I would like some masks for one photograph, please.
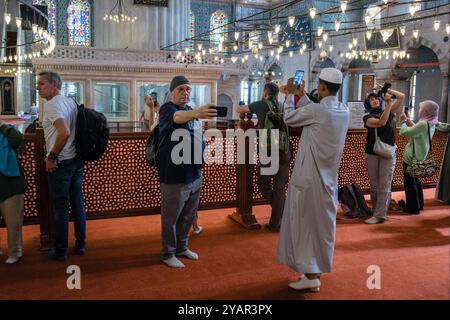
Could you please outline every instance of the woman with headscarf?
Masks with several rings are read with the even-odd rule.
[[[391,186],[396,160],[396,155],[388,158],[380,156],[374,152],[374,148],[376,139],[376,134],[381,141],[392,146],[395,146],[394,125],[394,117],[403,102],[405,95],[395,90],[389,89],[385,95],[381,97],[376,93],[383,87],[378,83],[374,88],[374,93],[369,94],[364,103],[365,110],[368,114],[363,117],[364,125],[367,129],[367,134],[365,152],[365,159],[368,172],[373,216],[364,222],[368,224],[376,224],[383,223],[387,218],[387,213],[391,198]],[[396,95],[395,103],[391,99],[392,95]]]
[[[404,212],[412,214],[419,214],[423,207],[424,203],[422,186],[420,180],[409,175],[406,171],[407,168],[412,162],[413,157],[418,161],[424,161],[426,158],[430,149],[430,142],[434,134],[438,120],[438,115],[439,107],[437,103],[428,99],[419,104],[419,121],[415,124],[403,113],[401,117],[402,123],[400,130],[400,135],[409,138],[409,142],[405,147],[403,157],[404,187],[406,199],[403,210]]]

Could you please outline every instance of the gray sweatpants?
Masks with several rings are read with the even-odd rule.
[[[11,197],[7,199],[0,203],[0,219],[2,215],[6,223],[7,229],[8,256],[14,258],[18,258],[22,257],[23,253],[22,236],[22,228],[24,216],[24,194],[20,194]]]
[[[394,170],[395,168],[396,158],[385,158],[375,155],[365,154],[366,163],[368,172],[370,187],[370,193],[372,205],[373,216],[380,219],[387,220],[387,210],[388,210],[391,198],[391,187]]]
[[[168,259],[175,255],[188,249],[188,244],[189,232],[198,210],[202,181],[202,177],[191,183],[183,184],[171,184],[161,183],[162,202],[161,207],[162,242],[163,248],[161,254],[161,260]]]

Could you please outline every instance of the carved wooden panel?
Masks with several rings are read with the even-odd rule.
[[[25,142],[21,145],[19,159],[25,175],[27,185],[27,189],[24,198],[24,211],[25,216],[29,221],[33,220],[37,220],[38,213],[37,206],[37,188],[36,173],[35,150],[34,135],[27,136],[25,138]]]
[[[157,172],[155,167],[149,167],[144,157],[145,144],[147,137],[147,133],[113,133],[111,137],[107,150],[104,155],[99,161],[88,163],[85,167],[83,188],[87,213],[90,218],[96,217],[119,216],[158,213],[161,202],[161,197]],[[228,163],[224,156],[224,164],[205,164],[203,170],[204,180],[200,203],[200,208],[227,207],[235,207],[237,203],[237,189],[236,162]],[[354,181],[367,191],[369,187],[364,155],[366,135],[364,130],[353,130],[348,133],[340,168],[339,173],[339,185]],[[37,222],[38,207],[36,207],[37,191],[35,153],[34,135],[27,135],[23,146],[20,151],[20,158],[27,182],[27,191],[25,195],[25,215],[27,223]],[[397,162],[392,185],[394,190],[403,188],[402,156],[407,140],[399,136]],[[437,132],[433,138],[433,157],[440,164],[443,158],[447,134]],[[207,148],[222,145],[227,150],[225,154],[232,155],[236,160],[236,139],[219,139],[207,138]],[[255,166],[253,181],[253,201],[259,203],[263,200],[257,184],[257,166]],[[291,175],[295,161],[298,147],[299,137],[290,137],[293,145],[293,155],[290,167]],[[422,180],[425,186],[435,186],[439,175],[437,173],[434,177]],[[253,157],[257,162],[257,153]],[[204,159],[208,161],[212,155]]]

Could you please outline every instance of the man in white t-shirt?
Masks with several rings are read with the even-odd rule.
[[[39,74],[37,85],[40,97],[45,99],[42,124],[44,131],[47,154],[45,161],[46,169],[48,176],[49,190],[52,200],[54,217],[55,237],[54,249],[48,253],[48,259],[62,261],[67,259],[69,215],[70,208],[74,215],[76,241],[72,251],[76,254],[85,255],[86,217],[82,192],[83,170],[83,162],[76,156],[75,137],[77,110],[77,106],[74,100],[60,94],[62,82],[60,76],[55,72],[44,71]]]

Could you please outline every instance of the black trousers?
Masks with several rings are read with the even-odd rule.
[[[406,197],[406,211],[413,213],[419,213],[420,210],[423,210],[424,201],[423,192],[421,181],[417,178],[411,177],[406,171],[408,165],[403,161],[404,185],[404,189]]]

